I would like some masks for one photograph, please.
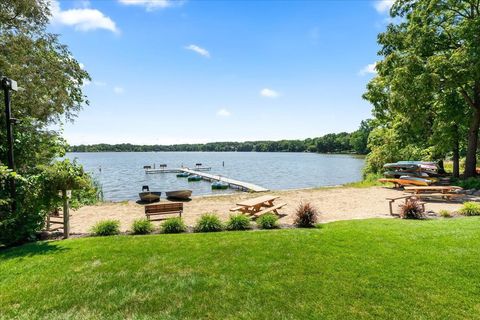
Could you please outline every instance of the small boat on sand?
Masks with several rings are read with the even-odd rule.
[[[147,191],[139,193],[139,198],[140,196],[141,201],[146,202],[155,202],[160,201],[161,192],[150,191]]]
[[[202,177],[198,175],[191,175],[187,178],[189,182],[192,181],[201,181],[202,179]]]
[[[186,200],[190,198],[192,193],[192,190],[179,190],[175,191],[170,191],[166,192],[166,194],[167,198],[172,199]]]
[[[220,181],[216,181],[211,184],[211,188],[214,190],[221,190],[228,189],[229,185],[225,183]]]

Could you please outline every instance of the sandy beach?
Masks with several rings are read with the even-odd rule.
[[[279,196],[278,203],[287,203],[287,206],[278,211],[284,216],[280,219],[280,224],[293,224],[295,208],[302,202],[310,202],[318,209],[320,222],[327,222],[341,220],[375,218],[392,218],[389,213],[388,203],[384,198],[393,197],[399,197],[403,195],[403,191],[382,187],[355,188],[340,187],[336,188],[306,189],[268,192],[268,194]],[[132,222],[136,219],[145,217],[143,204],[138,204],[133,201],[123,202],[107,202],[92,206],[86,206],[72,212],[71,223],[71,232],[76,233],[88,233],[96,222],[107,219],[116,219],[121,221],[121,231],[128,231],[131,227]],[[222,220],[227,220],[231,213],[228,209],[235,207],[235,203],[247,199],[256,197],[263,194],[241,193],[230,195],[193,197],[190,202],[185,202],[183,216],[187,224],[193,226],[198,218],[204,213],[217,213]],[[462,204],[455,202],[449,203],[441,202],[428,202],[425,210],[437,212],[442,209],[453,211],[458,210]]]

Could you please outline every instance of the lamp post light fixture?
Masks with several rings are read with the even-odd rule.
[[[18,91],[17,81],[8,78],[0,74],[0,89],[2,89],[4,94],[5,111],[6,123],[6,128],[8,151],[7,158],[9,170],[15,171],[14,155],[13,146],[13,132],[12,125],[16,123],[18,119],[12,118],[11,111],[11,91]],[[12,200],[12,210],[15,211],[16,206],[15,201],[16,189],[15,184],[15,180],[12,178],[10,181],[10,189]]]

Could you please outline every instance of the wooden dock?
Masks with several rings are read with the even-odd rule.
[[[250,183],[245,182],[224,177],[219,175],[215,175],[186,168],[180,168],[181,171],[200,176],[203,179],[209,181],[219,181],[223,182],[227,184],[231,187],[239,189],[244,191],[257,192],[266,192],[270,190]]]
[[[149,174],[164,173],[179,173],[183,172],[184,169],[189,169],[187,168],[152,168],[148,169],[145,169],[145,173]],[[199,167],[201,168],[196,168],[197,171],[210,171],[211,169],[211,167]]]

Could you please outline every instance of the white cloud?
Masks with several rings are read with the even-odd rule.
[[[97,29],[105,29],[117,33],[119,32],[114,21],[97,9],[85,8],[78,8],[63,10],[60,7],[60,3],[56,0],[50,0],[50,10],[52,15],[51,20],[51,24],[57,24],[71,26],[76,30],[81,31],[89,31]]]
[[[260,91],[260,95],[264,97],[271,98],[275,98],[279,96],[279,93],[277,91],[267,88],[265,88]]]
[[[117,94],[123,94],[125,90],[124,89],[123,87],[115,86],[113,89],[114,93]]]
[[[84,80],[83,83],[82,87],[85,87],[91,84],[91,81],[87,80]]]
[[[83,63],[79,63],[79,66],[81,69],[85,69],[85,65]]]
[[[387,13],[395,2],[395,0],[379,0],[374,3],[374,6],[378,13]]]
[[[120,3],[126,5],[138,6],[142,6],[146,8],[148,12],[157,9],[162,9],[175,6],[179,6],[183,4],[185,2],[182,0],[119,0]]]
[[[217,116],[226,117],[228,117],[232,114],[226,109],[223,108],[217,111]]]
[[[376,62],[369,64],[360,70],[358,74],[362,76],[364,76],[368,74],[375,74],[377,73],[376,68]]]
[[[205,49],[193,44],[190,45],[185,47],[185,49],[193,51],[205,57],[210,58],[210,53]]]

